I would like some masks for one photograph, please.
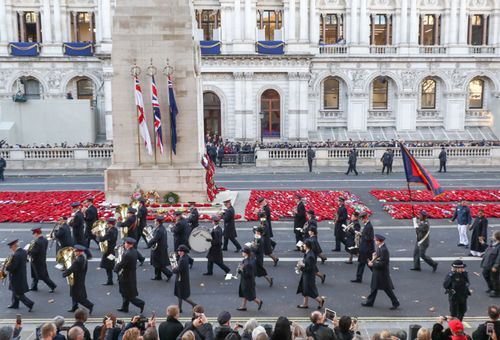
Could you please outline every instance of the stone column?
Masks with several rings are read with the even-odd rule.
[[[467,14],[466,10],[467,6],[467,0],[460,0],[459,22],[459,27],[458,31],[459,31],[458,43],[461,45],[466,45],[467,43],[467,36],[469,27],[468,22]]]
[[[500,43],[500,31],[499,33],[500,27],[500,10],[495,10],[493,16],[491,17],[493,21],[493,25],[492,38],[490,45],[492,45],[498,47]]]
[[[291,140],[295,140],[299,138],[299,133],[300,125],[299,121],[300,117],[300,102],[301,98],[299,76],[296,72],[288,72],[288,99],[287,103],[288,109],[286,115],[282,118],[283,124],[281,131],[281,136]],[[283,100],[284,98],[280,99]]]
[[[242,22],[241,21],[241,0],[234,0],[234,16],[233,14],[234,22],[234,41],[240,41],[242,40],[241,31]]]
[[[60,0],[53,0],[54,16],[54,42],[57,43],[62,43],[62,38],[61,17],[61,11]]]
[[[232,19],[232,12],[234,3],[221,2],[221,39],[223,43],[222,47],[228,43],[232,43],[232,34],[233,30]]]
[[[308,0],[300,0],[299,4],[300,6],[300,10],[299,8],[300,14],[300,42],[305,43],[308,41],[309,32],[308,31]]]
[[[111,42],[111,6],[110,1],[112,0],[102,0],[102,10],[101,14],[102,18],[102,38],[103,42]]]
[[[450,10],[450,14],[449,33],[448,42],[451,46],[452,45],[457,43],[457,9],[458,1],[453,1],[451,3]]]
[[[351,0],[351,29],[350,40],[347,42],[351,44],[358,44],[358,10],[357,12],[358,5],[358,1],[360,0]]]
[[[44,43],[53,43],[52,30],[51,9],[50,4],[50,0],[43,0],[43,19],[42,26],[43,34],[42,38]]]
[[[359,39],[359,43],[362,45],[369,45],[369,36],[368,27],[369,19],[367,15],[367,0],[361,0],[360,9],[360,26]]]
[[[243,90],[243,73],[238,72],[233,74],[234,80],[234,88],[235,98],[234,105],[235,127],[235,138],[240,140],[244,138],[245,130],[245,124],[243,112],[244,103],[243,102],[244,95]]]
[[[254,74],[251,72],[246,72],[243,74],[245,83],[244,96],[244,125],[245,129],[243,133],[244,138],[250,140],[256,139],[259,135],[260,125],[254,122],[259,121],[258,117],[258,113],[254,112],[253,80]]]
[[[106,140],[113,140],[112,109],[112,86],[113,70],[111,66],[103,68],[104,74],[103,72],[104,82],[103,86],[104,96],[104,102],[105,120]]]
[[[408,43],[408,0],[401,0],[401,16],[400,25],[398,29],[399,29],[400,33],[400,44],[407,45]]]
[[[414,46],[418,45],[418,29],[417,4],[417,0],[409,0],[410,2],[410,37],[409,41],[411,46],[412,45]]]
[[[310,33],[309,39],[311,44],[315,46],[317,46],[319,42],[319,23],[318,16],[316,12],[316,0],[310,0],[309,17],[309,35]]]
[[[5,0],[0,0],[0,43],[6,43],[10,40],[9,39],[7,32],[7,27],[8,23],[7,22],[6,7]]]
[[[298,138],[301,140],[308,140],[308,116],[309,98],[308,94],[309,90],[308,82],[310,78],[310,74],[307,72],[299,73],[299,82],[300,96],[299,113]]]
[[[296,7],[295,2],[297,0],[289,0],[289,5],[288,12],[289,10],[288,19],[288,24],[285,20],[285,26],[286,32],[290,41],[295,41],[296,39]]]
[[[245,24],[245,41],[250,42],[255,41],[255,29],[256,17],[257,16],[253,15],[252,8],[252,0],[245,0],[244,4]]]

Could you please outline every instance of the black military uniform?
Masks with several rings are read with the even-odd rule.
[[[390,275],[390,269],[389,265],[390,261],[390,254],[385,244],[385,243],[376,246],[376,258],[373,262],[372,270],[371,291],[365,303],[362,303],[363,306],[371,307],[374,303],[377,295],[378,290],[383,290],[391,300],[392,305],[391,309],[393,310],[398,308],[400,304],[393,291],[394,287]],[[381,235],[375,235],[375,239],[380,242],[384,242],[385,241],[385,237]]]
[[[255,259],[251,257],[252,252],[249,247],[244,247],[241,252],[247,255],[242,261],[238,268],[238,272],[240,275],[239,293],[239,297],[244,299],[243,307],[237,308],[237,310],[242,311],[246,311],[246,301],[256,301],[258,304],[258,310],[260,310],[262,306],[262,300],[258,300],[256,296],[256,291],[255,274],[256,270],[255,265]]]
[[[296,210],[294,217],[294,226],[295,240],[297,244],[299,241],[303,241],[303,235],[302,230],[306,221],[306,209],[304,204],[302,201],[302,196],[301,196],[297,194],[296,197],[299,201],[297,205]],[[297,246],[295,250],[300,250]]]
[[[439,172],[442,172],[442,169],[446,174],[446,167],[447,157],[447,153],[444,147],[442,147],[442,149],[438,157],[440,162],[440,165]]]
[[[341,243],[345,243],[345,237],[342,225],[346,225],[348,217],[348,213],[346,208],[344,204],[345,200],[343,197],[339,197],[339,208],[337,209],[334,229],[335,243],[335,248],[331,250],[336,252],[341,251]]]
[[[8,308],[19,309],[19,300],[31,311],[35,303],[25,296],[25,293],[29,291],[27,280],[27,270],[26,266],[27,260],[27,252],[23,249],[18,247],[18,241],[17,239],[8,243],[9,248],[13,251],[13,253],[9,262],[5,269],[8,273],[9,279],[9,289],[12,293],[12,301]]]
[[[34,291],[38,291],[38,281],[41,280],[50,288],[50,293],[54,292],[56,285],[50,278],[48,273],[47,266],[46,257],[48,245],[47,239],[43,236],[40,228],[36,227],[37,228],[30,229],[36,238],[29,247],[28,251],[28,255],[31,260],[31,272],[32,282],[30,290]]]
[[[299,268],[301,272],[301,275],[296,294],[301,294],[305,299],[306,302],[306,298],[312,298],[318,300],[319,296],[315,278],[317,270],[317,263],[316,256],[313,250],[312,251],[313,243],[311,239],[304,241],[308,248],[305,253],[303,259],[303,266]],[[297,308],[307,308],[307,305],[297,305]],[[317,308],[321,308],[324,303],[324,299],[322,299],[319,307]]]
[[[91,231],[94,224],[98,219],[98,213],[97,209],[93,204],[93,198],[86,199],[90,204],[85,211],[84,218],[86,227],[85,230],[85,236],[87,240],[86,246],[89,247],[90,245],[90,241],[93,240],[97,243],[95,234],[94,236]]]
[[[188,222],[191,228],[191,230],[198,227],[199,225],[199,214],[198,210],[195,205],[195,202],[189,202],[190,206],[190,213],[187,219]]]
[[[266,220],[266,222],[268,226],[268,231],[270,238],[272,238],[274,237],[272,229],[272,221],[271,212],[270,208],[268,204],[266,204],[262,207],[262,211],[264,212]],[[273,247],[274,249],[274,246]]]
[[[153,238],[146,245],[151,248],[151,264],[154,268],[155,272],[155,276],[151,280],[160,280],[162,279],[161,275],[162,273],[166,275],[168,282],[173,274],[167,267],[171,264],[169,258],[168,250],[167,233],[166,229],[163,225],[164,217],[162,216],[156,216],[156,226],[153,232]]]
[[[372,255],[375,250],[374,237],[374,229],[370,221],[367,221],[363,228],[361,235],[359,251],[357,272],[355,280],[351,280],[351,282],[362,282],[362,279],[365,267]],[[359,218],[363,218],[368,215],[365,211],[359,214]]]
[[[312,172],[312,169],[313,161],[316,155],[314,150],[310,147],[312,146],[308,146],[307,153],[307,159],[309,168],[309,172]]]
[[[107,276],[107,282],[103,285],[113,285],[113,269],[115,266],[115,248],[117,243],[118,235],[118,231],[116,227],[115,228],[116,219],[112,218],[108,218],[107,221],[108,227],[104,236],[102,237],[96,237],[96,242],[107,242],[107,252],[103,253],[101,258],[100,267],[106,270]]]
[[[126,237],[127,236],[137,240],[138,237],[140,237],[137,219],[136,215],[136,209],[129,207],[127,211],[127,217],[124,222],[119,222],[117,226],[119,228],[127,228],[128,230]],[[140,263],[142,264],[145,260],[144,256],[138,251],[138,258]],[[133,247],[137,249],[137,243],[135,243]]]
[[[357,153],[356,149],[352,149],[350,153],[349,152],[348,165],[348,169],[345,175],[347,175],[351,172],[354,172],[357,177],[358,173],[356,169],[357,157]]]
[[[74,242],[73,238],[71,234],[71,230],[69,226],[66,222],[67,219],[64,217],[62,218],[64,222],[61,222],[60,226],[56,229],[55,233],[56,245],[56,252],[57,252],[61,249],[67,247],[72,247],[74,246]]]
[[[86,276],[88,263],[83,253],[84,253],[86,248],[84,246],[77,244],[75,248],[76,257],[72,264],[68,269],[63,272],[63,277],[67,277],[73,274],[74,278],[74,284],[70,288],[70,295],[72,299],[72,308],[67,312],[74,312],[78,308],[78,304],[81,304],[89,310],[89,314],[91,315],[94,304],[88,300],[87,295],[85,284],[85,280]]]
[[[251,248],[255,257],[255,277],[264,277],[268,283],[271,288],[273,284],[273,278],[269,278],[267,272],[264,266],[265,244],[264,235],[263,237],[264,232],[264,228],[261,226],[254,230],[255,234],[253,244]]]
[[[148,243],[143,232],[144,229],[147,225],[147,219],[148,211],[146,205],[145,207],[146,200],[142,198],[140,200],[140,205],[137,212],[138,228],[137,236],[136,240],[138,245],[141,238],[142,237],[145,243]]]
[[[426,252],[430,242],[429,239],[430,227],[429,223],[427,219],[427,213],[421,210],[418,223],[414,218],[414,223],[417,239],[415,245],[413,257],[414,257],[414,264],[412,270],[419,271],[421,270],[420,261],[421,257],[427,264],[433,268],[433,272],[435,272],[437,268],[438,264],[430,257],[426,255]]]
[[[209,249],[206,257],[208,261],[207,264],[207,272],[203,274],[209,276],[213,275],[213,265],[215,264],[219,266],[226,274],[230,272],[230,269],[224,264],[223,259],[223,253],[221,248],[223,243],[223,233],[222,229],[219,224],[220,218],[217,216],[213,216],[212,220],[214,224],[211,233],[211,240],[206,240],[211,243],[210,249]]]
[[[177,250],[179,253],[179,257],[177,263],[177,267],[173,268],[173,271],[176,275],[174,291],[174,295],[178,298],[178,304],[181,314],[182,312],[182,301],[184,300],[193,306],[197,305],[190,299],[190,289],[189,266],[189,256],[187,256],[189,249],[186,245],[180,245]],[[182,251],[182,255],[180,254]]]
[[[499,239],[495,239],[495,243],[490,245],[486,250],[484,254],[481,262],[482,274],[487,284],[488,288],[488,292],[491,297],[498,297],[500,294],[500,286],[499,282],[500,266],[500,235],[496,231],[495,236],[499,235]],[[491,270],[495,267],[495,271]]]
[[[353,212],[351,219],[352,228],[349,228],[345,233],[345,248],[349,255],[349,260],[345,263],[352,264],[352,260],[353,256],[359,254],[359,247],[356,246],[356,234],[361,232],[361,226],[358,218],[360,213]]]
[[[382,173],[382,175],[387,168],[387,175],[388,175],[390,171],[390,167],[392,162],[392,157],[391,153],[389,149],[387,149],[386,153],[385,151],[381,159],[382,164],[383,164]]]
[[[140,309],[140,313],[144,311],[145,302],[137,297],[138,296],[136,272],[136,267],[138,259],[138,251],[133,246],[136,242],[136,240],[132,238],[128,237],[123,241],[129,245],[123,254],[120,262],[116,264],[114,270],[118,275],[119,290],[122,297],[122,304],[121,308],[117,309],[118,311],[128,313],[129,309],[129,303],[131,303]]]
[[[230,199],[223,202],[229,205],[224,212],[223,216],[224,224],[224,233],[223,250],[225,251],[227,250],[229,239],[236,248],[236,252],[240,252],[241,248],[240,244],[236,238],[237,236],[235,224],[235,212],[234,207],[230,205]]]
[[[73,218],[70,223],[70,225],[72,229],[73,237],[75,244],[85,245],[86,243],[84,228],[84,215],[79,209],[74,212]],[[80,202],[75,202],[70,205],[74,208],[76,208],[80,207]]]
[[[173,234],[174,248],[178,249],[180,245],[188,245],[188,241],[190,233],[190,228],[186,219],[182,217],[182,213],[181,211],[177,211],[173,214],[177,217],[180,217],[178,221],[177,220],[171,230]]]
[[[4,171],[6,167],[6,162],[4,158],[0,156],[0,180],[5,181],[4,176]]]
[[[467,300],[470,295],[468,274],[465,270],[466,265],[460,260],[455,260],[452,265],[452,270],[446,277],[443,286],[448,295],[449,301],[450,315],[457,318],[462,321],[463,318],[467,310]]]

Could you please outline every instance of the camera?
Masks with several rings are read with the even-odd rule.
[[[144,331],[147,327],[148,322],[148,318],[143,315],[139,315],[139,319],[136,321],[135,325],[139,330]]]

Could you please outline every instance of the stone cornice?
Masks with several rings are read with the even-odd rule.
[[[275,67],[279,66],[286,67],[308,67],[313,57],[312,55],[281,55],[277,56],[259,55],[229,55],[207,56],[203,56],[201,63],[202,67],[243,65],[254,66]]]

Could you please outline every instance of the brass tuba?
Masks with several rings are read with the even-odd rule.
[[[116,208],[115,213],[115,217],[118,221],[118,217],[121,217],[123,221],[127,218],[128,205],[126,204],[122,204],[117,207]],[[123,227],[121,228],[120,229],[120,234],[122,239],[128,236],[128,227]]]
[[[8,274],[6,270],[7,266],[9,265],[12,260],[12,256],[10,255],[5,259],[0,268],[0,281],[1,281],[5,280],[8,276]]]
[[[55,268],[62,270],[67,270],[71,266],[73,262],[76,258],[75,252],[75,248],[71,247],[64,247],[58,251],[56,257],[56,262],[58,263]],[[74,276],[75,275],[71,274],[67,277],[67,281],[70,286],[73,286],[74,282]]]
[[[103,220],[97,220],[92,226],[91,233],[99,237],[104,237],[106,233],[106,230],[107,222]],[[102,253],[106,253],[108,250],[108,241],[101,241],[103,242],[99,242],[99,247]]]

